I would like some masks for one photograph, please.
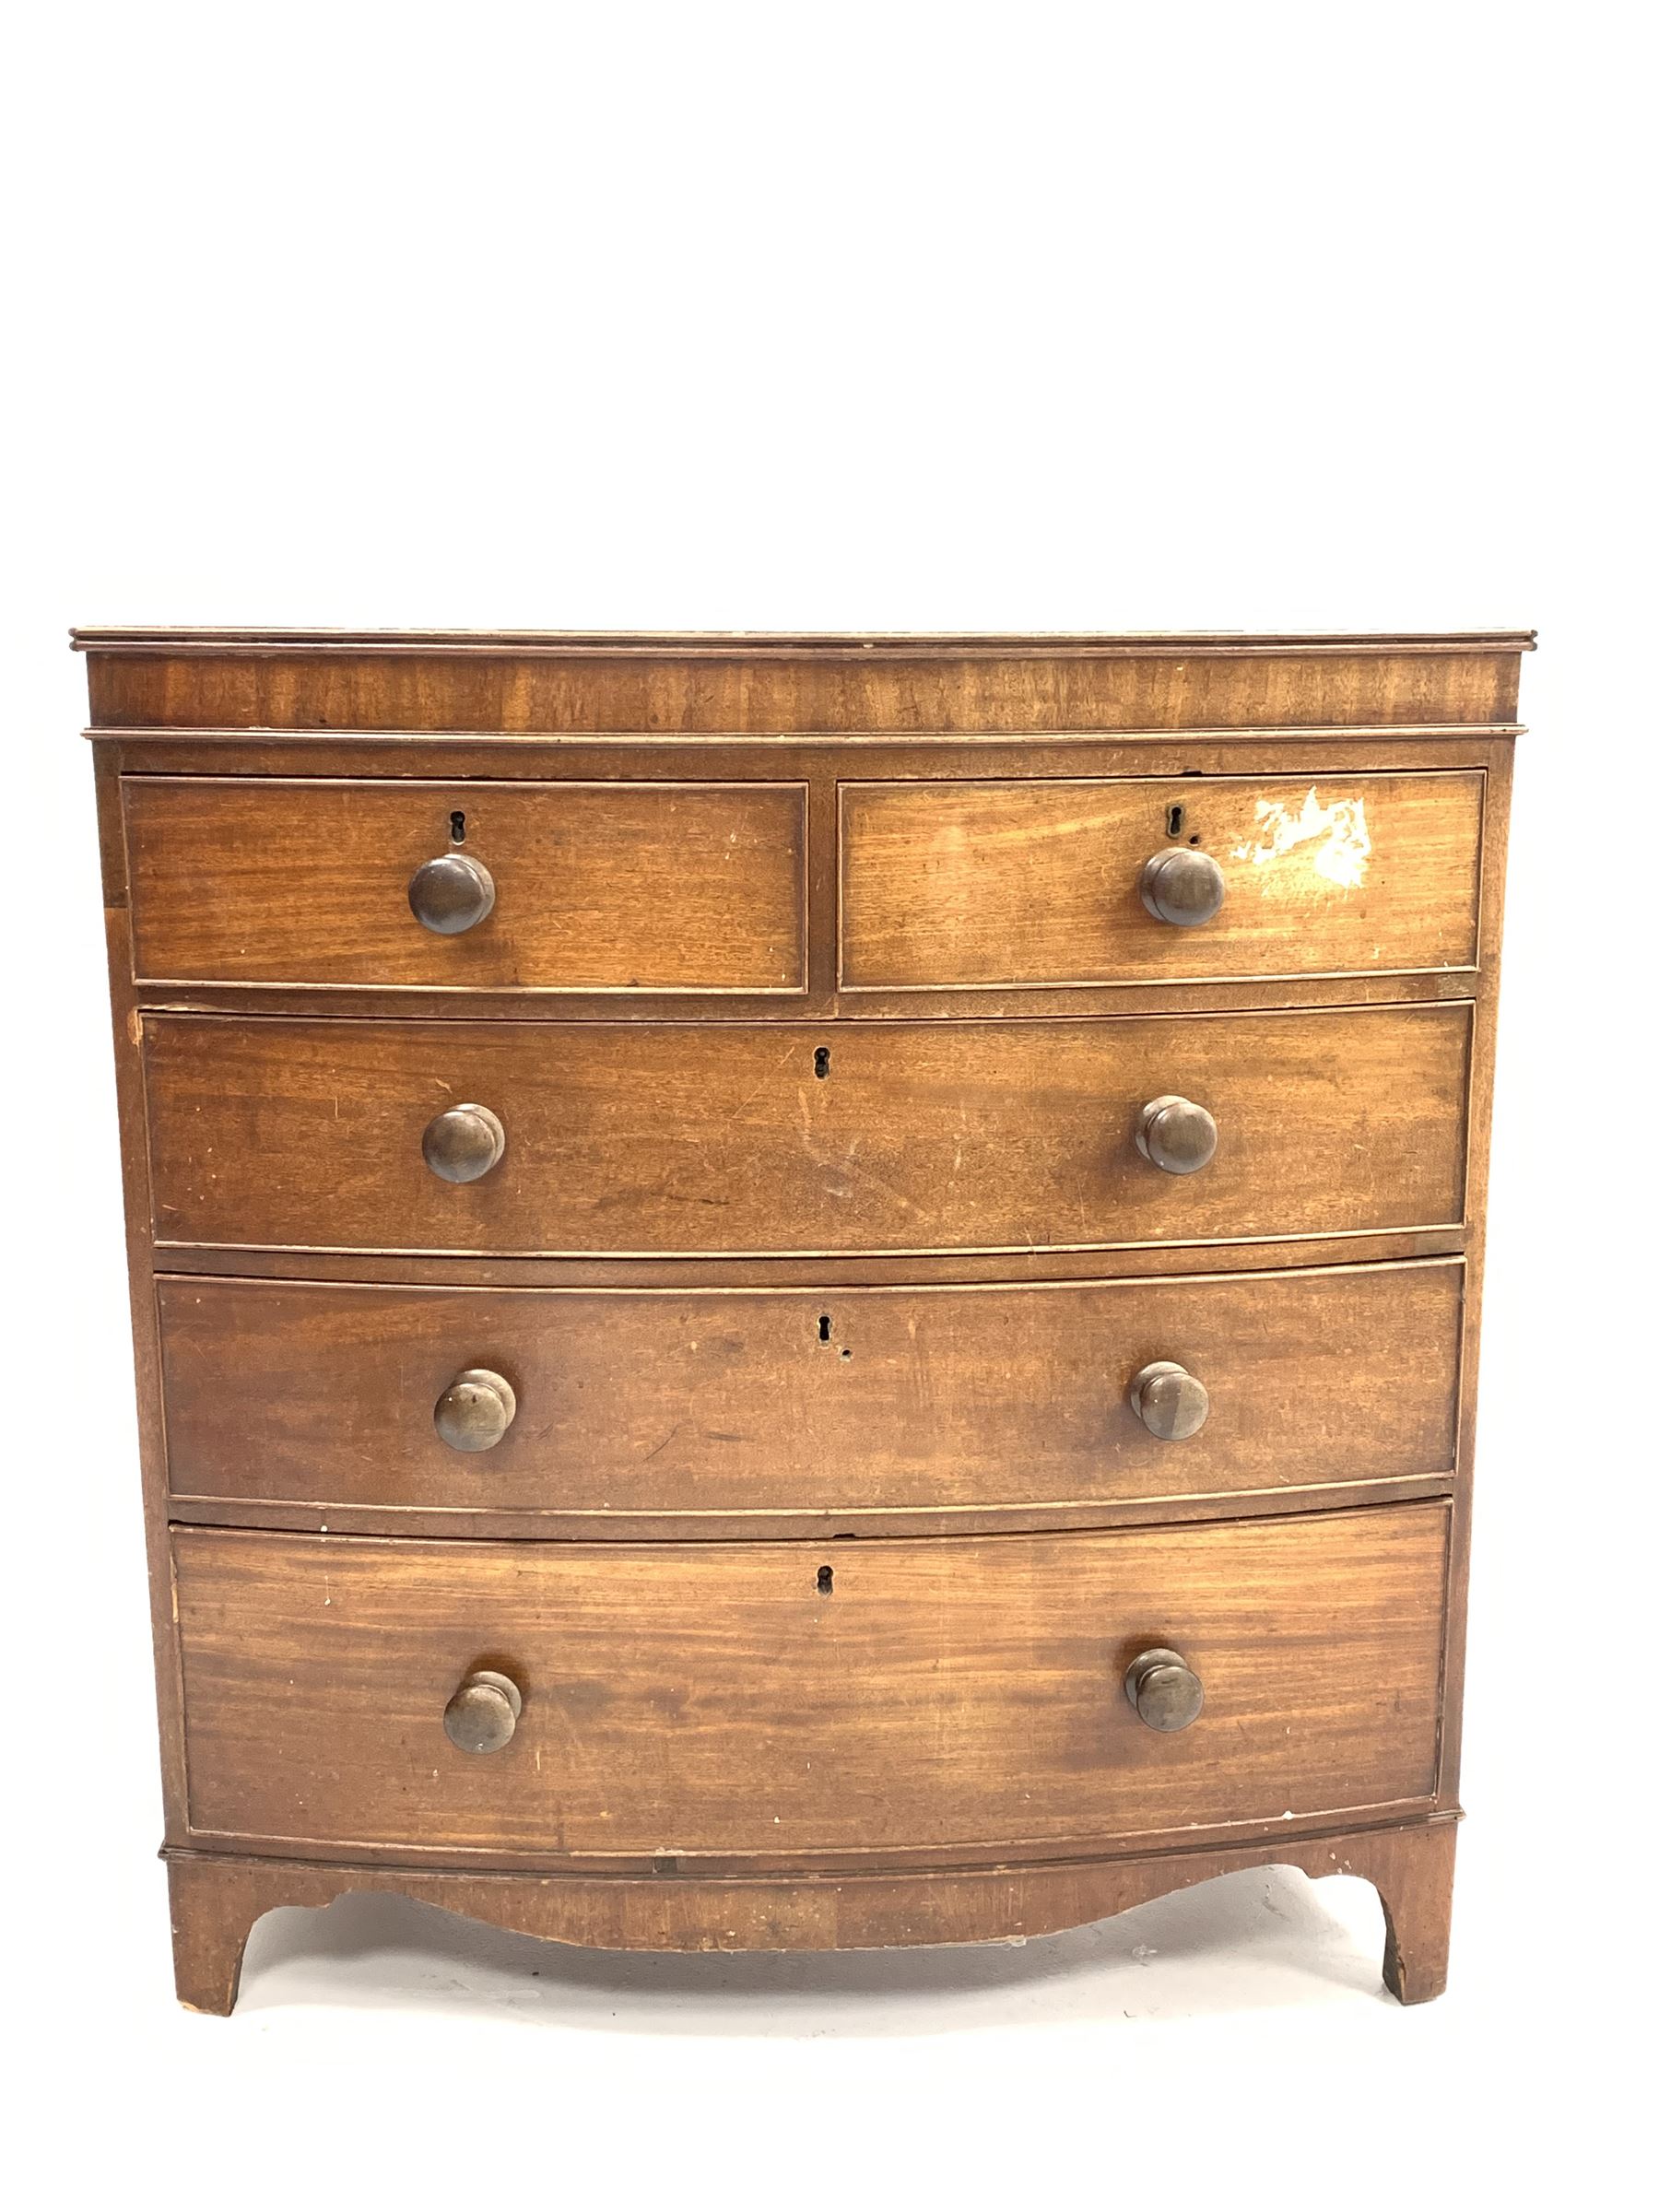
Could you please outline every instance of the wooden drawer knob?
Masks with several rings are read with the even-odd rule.
[[[1197,1718],[1204,1702],[1203,1684],[1176,1650],[1158,1646],[1141,1653],[1132,1662],[1124,1677],[1124,1693],[1141,1720],[1150,1728],[1164,1733],[1182,1730]]]
[[[1182,1175],[1197,1172],[1208,1164],[1217,1149],[1218,1131],[1215,1120],[1205,1108],[1177,1095],[1164,1095],[1147,1102],[1141,1109],[1135,1135],[1141,1154],[1165,1173]]]
[[[504,1674],[480,1669],[469,1674],[460,1684],[444,1710],[444,1731],[456,1747],[467,1753],[485,1754],[500,1750],[511,1741],[523,1709],[523,1696],[516,1684]]]
[[[489,1108],[475,1104],[462,1104],[437,1115],[427,1125],[422,1136],[422,1151],[426,1165],[440,1179],[456,1184],[472,1182],[492,1171],[503,1155],[507,1137],[502,1123]]]
[[[1132,1408],[1151,1434],[1163,1441],[1182,1441],[1196,1433],[1205,1425],[1209,1410],[1209,1397],[1204,1383],[1177,1362],[1161,1360],[1145,1365],[1132,1380],[1129,1393]]]
[[[460,1371],[436,1403],[433,1423],[441,1439],[453,1450],[471,1453],[489,1450],[501,1441],[516,1416],[516,1394],[505,1377],[487,1369],[476,1368]]]
[[[1184,846],[1168,848],[1151,856],[1142,867],[1139,888],[1143,905],[1155,918],[1179,927],[1192,927],[1209,922],[1220,909],[1225,896],[1225,880],[1220,867],[1209,854]]]
[[[484,864],[460,853],[447,853],[423,863],[416,871],[408,886],[408,902],[416,919],[429,931],[445,935],[463,934],[483,921],[492,910],[496,895],[493,878]]]

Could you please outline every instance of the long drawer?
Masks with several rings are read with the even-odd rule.
[[[893,989],[1256,978],[1471,968],[1477,962],[1483,774],[1475,772],[1381,775],[853,783],[842,785],[841,977],[847,987]],[[1142,898],[1146,863],[1175,851],[1201,855],[1219,904],[1206,921],[1172,925]]]
[[[146,1019],[145,1055],[155,1232],[162,1243],[451,1253],[665,1254],[1038,1250],[1342,1235],[1460,1223],[1463,1208],[1470,1006],[1444,1004],[1097,1020],[664,1025],[317,1021],[165,1015]],[[1215,1122],[1215,1155],[1195,1172],[1164,1172],[1136,1142],[1147,1108],[1168,1097],[1189,1100]],[[505,1150],[477,1181],[445,1182],[427,1165],[427,1142],[444,1117],[480,1105],[495,1117]]]
[[[1295,1519],[1089,1535],[974,1538],[812,1545],[479,1546],[178,1529],[173,1538],[193,1833],[427,1851],[665,1859],[1046,1846],[1420,1802],[1433,1791],[1447,1512],[1432,1503]],[[1125,1670],[1147,1649],[1173,1649],[1203,1686],[1203,1712],[1173,1734],[1148,1726],[1124,1696]],[[510,1742],[489,1753],[456,1748],[444,1725],[446,1706],[479,1669],[515,1684],[523,1707]]]
[[[800,991],[805,985],[805,789],[797,784],[627,782],[562,783],[127,776],[122,786],[136,977],[244,983],[550,991]],[[421,926],[410,906],[416,873],[433,861],[482,867],[494,900],[484,918],[450,935]]]
[[[1463,1264],[1441,1261],[1238,1277],[943,1288],[603,1292],[403,1287],[169,1277],[158,1280],[170,1485],[175,1501],[253,1501],[306,1512],[414,1510],[534,1514],[802,1514],[1186,1500],[1451,1473],[1454,1461]],[[1159,1362],[1186,1371],[1180,1418],[1150,1427],[1135,1403],[1137,1378]],[[457,1428],[457,1378],[493,1374],[474,1427]]]

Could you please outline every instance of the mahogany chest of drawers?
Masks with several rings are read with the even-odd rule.
[[[673,1948],[825,1947],[1008,1938],[1074,1925],[1226,1870],[1272,1863],[1370,1877],[1387,1909],[1387,1984],[1408,2002],[1443,1985],[1453,1849],[1481,1227],[1519,634],[1381,638],[667,638],[87,631],[123,1130],[178,1993],[226,2012],[257,1915],[371,1887],[572,1943]]]

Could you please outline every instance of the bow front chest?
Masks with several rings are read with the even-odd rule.
[[[120,1090],[178,1990],[196,2008],[230,2008],[248,1929],[265,1909],[372,1888],[576,1944],[688,1949],[880,1946],[1024,1937],[1083,1923],[1226,1870],[1277,1863],[1373,1880],[1389,1920],[1384,1977],[1409,2002],[1443,1985],[1452,1879],[1480,1241],[1519,634],[1381,638],[825,638],[87,631]]]

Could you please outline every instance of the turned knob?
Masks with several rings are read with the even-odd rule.
[[[1206,1422],[1209,1409],[1208,1393],[1202,1382],[1175,1361],[1160,1360],[1145,1365],[1132,1379],[1128,1395],[1134,1412],[1155,1437],[1164,1441],[1180,1441],[1194,1435]]]
[[[467,1675],[452,1696],[443,1714],[444,1730],[453,1744],[466,1753],[484,1754],[500,1750],[511,1741],[523,1708],[523,1696],[516,1684],[504,1674],[480,1668]]]
[[[427,930],[445,935],[463,934],[483,921],[493,909],[496,894],[492,876],[481,862],[461,853],[447,853],[425,862],[417,869],[408,885],[408,901],[414,916]]]
[[[490,1172],[504,1154],[506,1135],[502,1122],[489,1108],[475,1104],[462,1104],[435,1116],[426,1126],[422,1139],[422,1155],[429,1169],[441,1179],[453,1183],[468,1183]]]
[[[1163,1646],[1142,1653],[1132,1662],[1124,1677],[1124,1693],[1142,1722],[1158,1732],[1174,1732],[1184,1728],[1196,1719],[1204,1704],[1203,1683],[1177,1652]]]
[[[433,1418],[438,1435],[447,1445],[461,1452],[485,1452],[500,1442],[516,1417],[516,1394],[505,1377],[487,1369],[472,1368],[459,1372],[437,1402]]]
[[[1205,1169],[1215,1154],[1218,1139],[1217,1122],[1205,1108],[1177,1095],[1164,1095],[1148,1101],[1140,1110],[1135,1135],[1138,1150],[1163,1172],[1182,1176]]]
[[[1220,866],[1209,854],[1187,847],[1176,845],[1152,855],[1142,867],[1139,884],[1141,899],[1147,912],[1158,919],[1179,927],[1191,927],[1208,922],[1218,913],[1225,897],[1225,881]]]

